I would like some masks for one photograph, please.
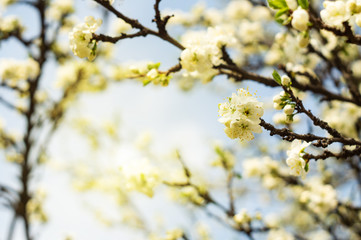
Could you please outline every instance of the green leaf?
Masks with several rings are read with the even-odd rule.
[[[299,5],[300,6],[304,9],[307,10],[309,6],[309,4],[308,0],[297,0],[297,1]]]
[[[285,8],[281,9],[278,11],[277,12],[275,15],[275,17],[276,19],[280,17],[284,14],[288,12],[290,10],[288,8]]]
[[[305,172],[308,172],[309,170],[309,162],[306,162],[306,164],[304,168]]]
[[[288,8],[288,7],[285,0],[268,0],[268,3],[271,8],[276,9],[281,9]]]
[[[276,18],[276,20],[275,18],[276,22],[282,25],[283,25],[284,19],[280,18]]]
[[[147,65],[148,70],[150,70],[156,68],[154,69],[158,69],[161,64],[160,62],[156,63],[151,63]]]
[[[146,79],[144,80],[143,81],[143,86],[147,86],[150,82],[151,84],[151,80]]]
[[[235,172],[233,173],[234,177],[235,177],[239,179],[242,179],[242,175],[239,173]]]
[[[282,85],[281,82],[281,78],[277,71],[275,69],[272,74],[273,77],[276,82],[280,85]]]

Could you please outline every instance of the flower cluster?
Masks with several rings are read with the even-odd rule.
[[[282,240],[294,240],[294,239],[293,235],[292,235],[284,230],[285,229],[272,229],[269,233],[267,239],[270,240],[275,240],[273,239]]]
[[[324,119],[331,127],[335,128],[343,134],[343,135],[354,138],[358,138],[357,123],[361,115],[361,111],[358,107],[353,104],[347,103],[342,103],[334,101],[328,106],[327,106],[323,113]]]
[[[214,150],[217,155],[216,159],[212,162],[212,166],[216,166],[221,167],[227,170],[232,170],[235,164],[235,157],[233,153],[225,149],[220,145],[215,145],[214,148]]]
[[[303,157],[305,148],[309,146],[310,144],[311,143],[303,142],[303,143],[299,140],[294,140],[291,145],[290,150],[287,151],[287,155],[288,157],[286,160],[287,165],[290,167],[290,174],[296,176],[300,176],[300,174],[303,178],[305,177],[308,170],[308,165]]]
[[[281,110],[282,108],[285,115],[285,122],[288,124],[293,122],[294,113],[295,107],[295,103],[292,102],[289,96],[286,92],[282,91],[281,93],[273,97],[273,105],[276,110]],[[285,85],[289,85],[290,83],[290,81],[288,77],[287,76],[283,76],[282,79],[282,84]]]
[[[19,81],[21,80],[34,79],[39,75],[39,66],[38,62],[31,58],[26,60],[4,59],[0,59],[0,79],[8,85],[14,87],[16,86],[26,90],[28,85],[24,82]]]
[[[338,202],[337,199],[337,194],[334,188],[330,185],[325,185],[320,182],[322,181],[312,181],[312,183],[309,183],[309,189],[301,193],[300,200],[301,202],[307,204],[308,208],[317,214],[322,215],[322,216],[326,214],[330,211],[336,208]]]
[[[79,91],[96,91],[104,89],[106,86],[106,82],[104,77],[101,73],[99,69],[95,64],[91,62],[81,61],[70,61],[65,64],[60,66],[57,72],[57,79],[55,83],[57,87],[60,87],[64,89],[70,88],[75,89]]]
[[[347,10],[346,3],[343,1],[338,0],[338,1],[331,2],[333,1],[324,1],[323,3],[324,9],[320,13],[322,20],[327,24],[331,26],[339,27],[340,28],[342,27],[342,23],[346,21],[350,18],[350,12]]]
[[[4,7],[4,8],[8,6],[17,2],[17,0],[0,0],[0,6]]]
[[[164,237],[160,237],[153,235],[150,236],[150,240],[177,240],[183,238],[184,234],[183,230],[178,228],[174,229],[173,229],[166,232],[166,236]]]
[[[208,28],[207,32],[192,32],[184,36],[183,37],[183,42],[186,48],[186,49],[182,51],[180,58],[182,67],[184,69],[192,75],[196,76],[200,78],[205,82],[210,81],[218,72],[212,67],[218,65],[222,62],[221,58],[222,56],[221,48],[222,46],[231,45],[236,41],[232,34],[226,31],[222,28],[217,27],[215,28]]]
[[[116,66],[112,68],[111,77],[112,78],[118,81],[131,78],[132,79],[136,79],[142,81],[143,85],[147,85],[151,83],[155,85],[168,86],[169,82],[172,77],[172,75],[166,73],[159,70],[160,63],[147,62],[140,62],[133,64],[125,64],[120,66]]]
[[[97,42],[93,39],[93,34],[98,28],[102,24],[102,20],[100,19],[95,20],[93,17],[89,16],[85,18],[85,23],[78,24],[69,34],[70,46],[71,49],[74,54],[75,55],[81,58],[87,57],[91,61],[95,59],[96,55]]]
[[[0,16],[0,31],[4,33],[18,32],[21,33],[24,31],[24,27],[21,23],[19,18],[15,16],[11,15],[3,17]]]
[[[242,209],[240,212],[235,215],[234,214],[233,220],[239,225],[246,225],[250,223],[252,219],[250,215],[249,214],[246,209]]]
[[[253,177],[257,177],[262,180],[262,184],[265,188],[270,189],[274,189],[278,187],[283,187],[283,182],[280,176],[287,175],[285,167],[281,166],[279,162],[273,160],[269,157],[264,157],[262,158],[251,158],[244,161],[242,165],[243,169],[243,173],[245,177],[249,178]]]
[[[218,121],[222,123],[226,126],[225,132],[229,138],[233,139],[238,138],[242,141],[246,140],[247,141],[252,140],[254,137],[253,132],[257,133],[261,133],[262,129],[260,125],[260,118],[264,112],[263,103],[259,102],[248,90],[240,89],[237,92],[237,94],[233,93],[232,97],[228,98],[228,102],[223,103],[219,105],[219,113],[221,117]]]
[[[54,0],[56,1],[52,1],[47,12],[47,16],[52,19],[58,21],[64,16],[66,15],[74,12],[73,1],[69,0]]]
[[[121,169],[125,177],[126,185],[127,190],[135,190],[141,192],[149,197],[153,197],[154,193],[154,188],[159,185],[160,181],[160,177],[157,169],[150,165],[150,163],[146,160],[144,160],[135,165],[130,164]]]

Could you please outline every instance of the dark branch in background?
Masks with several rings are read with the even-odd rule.
[[[257,82],[270,87],[280,87],[274,80],[274,79],[270,77],[266,77],[246,70],[242,68],[237,66],[231,59],[226,51],[224,46],[222,50],[223,55],[222,58],[227,64],[221,64],[217,66],[214,66],[214,68],[219,70],[220,74],[223,74],[240,82],[243,81],[249,80]],[[309,84],[305,85],[299,83],[292,77],[292,87],[296,88],[302,91],[309,91],[315,94],[321,95],[324,99],[331,100],[335,100],[352,103],[356,105],[361,106],[361,99],[355,99],[342,96],[331,92],[322,86]]]
[[[0,103],[1,103],[8,108],[12,110],[16,110],[18,111],[17,107],[15,106],[11,103],[0,96]]]
[[[24,39],[21,35],[21,33],[19,29],[15,29],[17,30],[8,33],[2,32],[0,34],[0,40],[6,40],[12,38],[10,37],[14,37],[16,39],[26,47],[28,47],[33,43],[33,39],[28,40]]]
[[[7,82],[2,81],[1,83],[0,81],[0,87],[4,87],[2,88],[7,89],[14,90],[21,94],[26,94],[26,91],[23,90],[16,86],[11,86],[6,83]]]
[[[111,12],[116,16],[132,26],[132,28],[139,30],[138,33],[132,34],[123,34],[118,37],[113,37],[102,35],[95,35],[94,39],[98,41],[109,42],[116,42],[122,39],[131,38],[141,36],[153,35],[158,37],[170,43],[175,46],[181,50],[185,49],[180,43],[169,35],[165,28],[166,24],[171,16],[168,16],[162,19],[160,15],[159,9],[159,5],[160,1],[156,1],[155,8],[156,14],[155,21],[159,31],[155,31],[148,28],[141,24],[138,20],[129,18],[118,11],[111,5],[110,6],[109,1],[101,0],[93,0]]]
[[[16,213],[15,213],[10,223],[10,224],[7,237],[6,239],[8,240],[12,240],[13,238],[13,236],[16,224],[17,218],[18,217]]]
[[[228,209],[214,199],[207,191],[203,191],[196,185],[191,181],[191,176],[192,176],[191,172],[178,152],[177,153],[177,158],[181,164],[186,178],[185,182],[174,183],[172,182],[163,181],[164,184],[171,187],[175,187],[180,188],[190,186],[194,188],[201,197],[205,200],[205,204],[201,206],[204,211],[213,218],[215,218],[218,222],[227,227],[231,228],[231,229],[242,233],[246,235],[250,239],[254,239],[251,234],[254,232],[263,232],[271,230],[267,227],[251,227],[251,223],[248,227],[238,226],[240,225],[235,225],[228,221],[223,219],[217,215],[216,215],[210,211],[205,207],[210,203],[218,208],[224,213],[227,218],[233,219],[235,212],[233,198],[233,193],[228,192],[233,190],[231,188],[232,184],[232,180],[230,181],[228,177],[227,183],[228,187],[227,191],[230,197],[231,197],[230,202],[230,208]],[[233,171],[230,171],[231,176],[230,179],[233,179]]]
[[[361,45],[361,36],[359,35],[355,35],[352,31],[351,27],[347,21],[343,23],[343,25],[344,29],[342,30],[332,26],[326,25],[321,19],[316,16],[310,11],[309,10],[310,21],[313,25],[313,27],[319,30],[323,29],[331,32],[340,37],[346,37],[347,39],[347,43],[353,43],[351,44]]]

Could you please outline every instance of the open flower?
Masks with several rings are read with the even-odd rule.
[[[306,169],[305,171],[306,162],[304,158],[303,157],[304,153],[304,149],[310,145],[310,143],[304,142],[303,143],[299,140],[294,140],[291,145],[291,148],[287,152],[288,157],[286,161],[287,164],[290,168],[290,174],[296,176],[301,176],[304,178],[306,175]]]
[[[74,27],[74,29],[69,33],[70,47],[73,53],[77,56],[81,58],[87,57],[91,62],[95,58],[96,54],[95,52],[96,48],[96,41],[92,40],[93,34],[102,23],[102,20],[100,19],[95,20],[93,17],[89,16],[85,18],[85,23],[82,23]]]
[[[248,141],[254,138],[253,132],[258,133],[262,132],[260,124],[260,117],[264,114],[263,103],[260,102],[253,96],[247,91],[243,89],[239,89],[237,94],[233,93],[231,98],[228,99],[229,101],[219,105],[219,113],[222,117],[218,120],[226,126],[225,133],[232,139],[239,138],[241,141],[246,140]]]

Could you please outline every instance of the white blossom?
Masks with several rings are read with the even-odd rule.
[[[287,232],[283,229],[273,229],[269,232],[267,240],[294,240],[294,238],[291,234]]]
[[[207,32],[201,32],[203,31],[189,33],[183,37],[182,41],[186,47],[186,49],[182,51],[180,58],[181,58],[181,64],[183,69],[194,75],[198,76],[206,82],[210,81],[217,73],[217,70],[213,69],[213,66],[217,66],[222,62],[221,59],[222,54],[221,51],[221,47],[225,45],[231,45],[235,43],[235,38],[228,32],[220,27],[214,28],[208,28]]]
[[[337,199],[337,194],[335,190],[332,186],[327,184],[325,185],[320,181],[313,181],[308,183],[309,189],[310,190],[307,190],[303,191],[300,197],[300,201],[307,204],[308,208],[312,211],[317,214],[324,215],[328,213],[330,211],[336,208],[338,202]]]
[[[246,90],[242,89],[239,89],[236,95],[234,92],[227,102],[223,103],[219,105],[219,113],[221,117],[218,121],[226,125],[225,132],[231,139],[239,138],[241,141],[246,140],[248,141],[254,138],[253,132],[257,133],[261,133],[262,129],[260,125],[260,117],[264,114],[263,103],[260,102]]]
[[[300,31],[306,31],[308,27],[309,17],[308,12],[302,8],[298,6],[297,10],[294,11],[292,15],[292,21],[291,23],[293,28]]]
[[[69,33],[70,47],[74,54],[75,55],[81,58],[87,57],[91,62],[95,57],[97,55],[95,54],[96,42],[95,40],[91,41],[93,34],[102,23],[102,20],[100,19],[95,20],[94,18],[90,16],[85,18],[85,23],[82,23],[74,27],[73,31]]]
[[[287,75],[283,75],[281,78],[281,84],[285,86],[286,86],[290,85],[291,81],[291,80]]]
[[[285,114],[288,115],[289,115],[293,114],[295,106],[294,108],[294,105],[288,104],[283,108],[285,109],[283,109]]]
[[[23,32],[24,28],[22,24],[21,23],[19,18],[13,15],[8,15],[10,16],[0,17],[0,31],[8,33],[15,31],[19,31],[21,33]]]
[[[230,1],[225,10],[225,15],[231,19],[234,20],[239,20],[245,18],[250,12],[253,7],[251,3],[249,1],[245,0],[237,0],[235,1]]]
[[[122,169],[122,173],[124,174],[126,183],[126,188],[129,190],[135,190],[140,192],[150,197],[154,196],[154,188],[160,184],[160,178],[158,170],[154,167],[144,158],[142,161],[132,164],[125,165]]]
[[[323,3],[324,9],[320,13],[322,20],[328,25],[337,27],[341,28],[342,27],[342,23],[350,19],[350,14],[347,10],[346,5],[344,1],[339,0],[337,1],[324,1]]]
[[[248,213],[246,209],[241,209],[240,213],[239,211],[236,215],[234,215],[233,219],[236,223],[240,225],[247,224],[251,221],[251,217]]]
[[[52,1],[47,12],[47,16],[52,19],[58,21],[60,20],[62,16],[69,14],[74,12],[73,1],[71,0],[56,0]]]
[[[304,142],[303,143],[299,140],[294,140],[291,145],[290,150],[287,151],[287,155],[288,157],[286,161],[287,164],[290,168],[290,174],[296,176],[300,176],[300,175],[304,178],[306,175],[305,167],[306,163],[302,156],[304,155],[304,149],[310,145],[310,143]]]

